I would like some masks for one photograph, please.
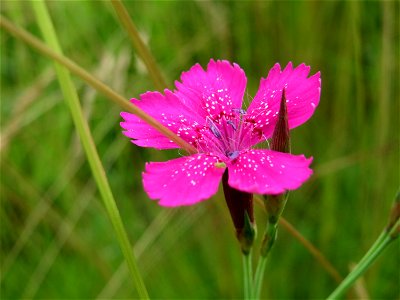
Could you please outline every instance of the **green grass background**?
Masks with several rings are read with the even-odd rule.
[[[259,1],[255,2],[239,1],[124,1],[130,14],[154,55],[171,89],[181,73],[197,62],[205,66],[211,57],[238,62],[248,77],[247,105],[257,89],[260,77],[265,77],[275,62],[312,65],[312,74],[320,70],[322,74],[321,102],[313,118],[301,127],[292,131],[292,152],[314,157],[314,175],[303,187],[291,194],[284,216],[332,262],[342,275],[347,274],[350,264],[358,261],[385,226],[388,213],[399,183],[399,2],[393,1]],[[82,299],[87,298],[133,298],[137,296],[122,264],[123,258],[94,182],[50,61],[2,30],[1,35],[1,263],[1,297],[5,299],[32,298]],[[242,271],[240,251],[221,191],[215,197],[196,206],[177,209],[163,209],[147,198],[140,183],[145,161],[161,161],[181,155],[177,150],[163,152],[137,147],[121,134],[119,108],[89,87],[78,78],[74,77],[84,109],[130,238],[134,244],[140,270],[152,298],[192,298],[201,299],[238,298],[242,296]],[[155,88],[109,3],[93,1],[53,1],[48,4],[64,53],[128,99]],[[311,254],[281,227],[278,241],[269,259],[262,296],[269,299],[320,299],[327,296],[337,285]],[[391,246],[366,274],[361,284],[371,299],[399,299],[399,242]],[[31,6],[28,1],[1,1],[1,12],[18,25],[41,37]],[[260,233],[265,225],[261,208],[257,207],[256,217]]]

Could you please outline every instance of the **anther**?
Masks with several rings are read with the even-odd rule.
[[[239,156],[240,152],[241,151],[235,150],[237,151],[228,152],[227,155],[231,160],[235,159]]]
[[[236,132],[237,127],[236,126],[233,122],[232,120],[228,120],[227,123],[227,124],[231,125],[231,126]]]
[[[220,132],[216,125],[213,123],[211,119],[207,117],[207,122],[210,130],[214,135],[216,137],[219,139],[223,138],[222,137]]]
[[[245,110],[241,108],[232,108],[232,111],[236,113],[239,113],[240,115],[244,115],[246,114],[246,110]]]

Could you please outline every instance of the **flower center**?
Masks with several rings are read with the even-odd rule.
[[[250,148],[260,140],[261,136],[261,132],[254,127],[255,123],[245,117],[246,113],[243,109],[232,109],[232,112],[228,114],[222,113],[217,117],[206,117],[206,124],[200,131],[201,138],[197,141],[197,147],[200,152],[205,152],[212,153],[220,157],[226,157],[231,160],[236,159],[242,151]]]

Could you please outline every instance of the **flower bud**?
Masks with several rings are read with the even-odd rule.
[[[283,88],[282,95],[280,104],[280,108],[277,121],[272,138],[271,146],[271,150],[281,152],[290,153],[290,137],[288,121],[288,116],[286,102],[286,92]],[[287,192],[279,195],[268,195],[264,196],[264,200],[265,205],[268,215],[268,223],[277,223],[280,215],[282,212],[286,202],[287,196]]]
[[[290,137],[288,121],[288,117],[286,101],[286,93],[284,88],[282,94],[280,105],[280,109],[278,115],[278,119],[273,133],[271,145],[271,150],[277,151],[279,152],[290,153]]]
[[[273,245],[276,239],[277,233],[277,227],[278,221],[287,201],[288,193],[277,194],[279,195],[264,195],[264,203],[267,213],[268,218],[267,222],[267,226],[261,246],[261,256],[267,256]],[[288,116],[286,102],[286,93],[284,88],[283,90],[280,105],[280,109],[278,115],[278,119],[273,133],[271,145],[271,150],[287,153],[290,153],[290,137],[288,121]]]
[[[228,185],[228,180],[229,176],[226,170],[222,178],[223,188],[226,202],[229,209],[230,213],[236,232],[236,236],[240,243],[242,252],[247,255],[250,251],[256,236],[256,230],[253,209],[253,194],[248,193],[237,190]]]

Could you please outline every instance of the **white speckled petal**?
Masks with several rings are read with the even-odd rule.
[[[319,103],[321,86],[320,71],[308,78],[310,67],[302,64],[295,68],[289,63],[282,72],[279,64],[275,64],[269,73],[266,79],[261,79],[260,87],[248,109],[247,114],[247,119],[253,121],[263,132],[265,138],[271,137],[276,124],[283,87],[286,91],[288,119],[290,129],[294,128],[304,123],[311,117]]]
[[[233,109],[241,109],[243,98],[247,80],[244,71],[236,64],[232,64],[227,61],[219,61],[210,60],[206,71],[198,64],[194,65],[189,71],[181,73],[181,82],[177,81],[175,83],[177,88],[176,95],[187,105],[195,110],[199,114],[205,118],[206,116],[215,117],[221,113],[230,114]]]
[[[163,206],[177,206],[190,205],[207,199],[217,192],[219,183],[226,168],[214,165],[219,162],[217,157],[204,154],[196,154],[191,156],[175,159],[164,162],[153,162],[146,164],[146,168],[143,174],[143,180],[144,188],[151,199],[160,199],[159,204]]]
[[[292,155],[287,153],[283,153],[270,150],[250,150],[241,154],[232,164],[228,166],[229,176],[228,184],[232,187],[244,192],[262,194],[279,194],[289,190],[293,190],[298,188],[311,176],[312,171],[309,167],[313,158],[306,159],[303,155]]]
[[[201,117],[190,108],[185,105],[169,90],[165,90],[165,96],[158,92],[148,92],[141,95],[140,100],[134,99],[130,101],[156,119],[183,139],[193,145],[198,138],[198,134],[196,129],[200,122],[203,126],[203,121]],[[133,139],[132,142],[143,147],[153,147],[157,149],[165,149],[178,148],[178,146],[138,117],[130,113],[122,112],[121,115],[125,121],[120,123],[121,127],[125,129],[124,134]]]

